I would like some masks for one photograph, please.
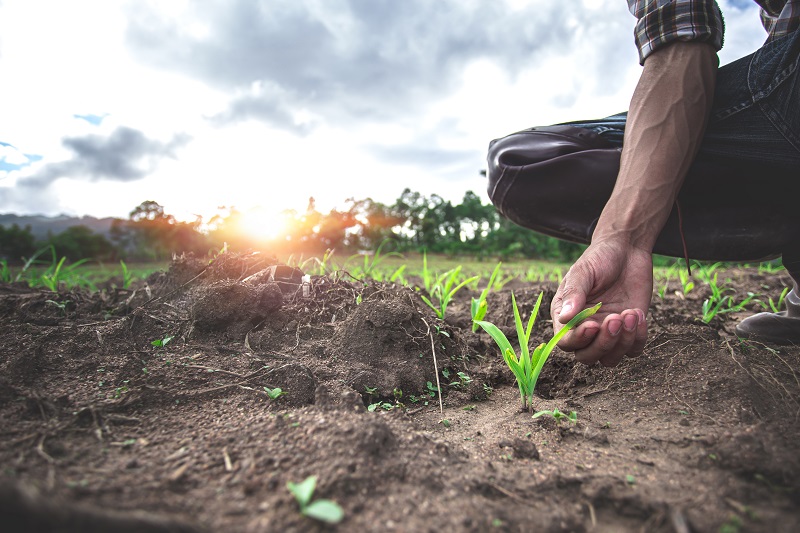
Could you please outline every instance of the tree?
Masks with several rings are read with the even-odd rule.
[[[29,257],[37,250],[36,240],[29,225],[22,228],[17,224],[13,224],[9,227],[0,226],[0,259],[4,259],[13,263],[22,261],[24,257]]]

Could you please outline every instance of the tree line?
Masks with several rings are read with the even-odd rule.
[[[570,261],[578,257],[584,247],[542,235],[520,227],[500,216],[491,204],[484,204],[476,193],[467,191],[460,203],[455,204],[435,194],[428,196],[406,189],[392,204],[386,204],[370,199],[348,199],[342,207],[323,213],[317,210],[313,197],[304,211],[284,210],[277,221],[279,231],[270,237],[262,237],[243,231],[248,215],[234,208],[226,208],[206,221],[199,217],[189,222],[178,220],[154,200],[145,201],[132,210],[127,219],[115,219],[107,236],[80,225],[42,239],[35,238],[29,227],[0,227],[0,258],[10,262],[21,261],[42,247],[52,245],[60,256],[65,256],[72,261],[85,258],[101,261],[147,261],[168,259],[174,254],[186,252],[202,255],[216,252],[224,248],[234,251],[263,250],[278,254],[321,254],[329,249],[349,253],[374,250],[387,240],[383,250],[391,249],[400,252],[414,251],[480,257],[512,258],[517,257]]]

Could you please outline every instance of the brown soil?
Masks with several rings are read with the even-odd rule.
[[[264,269],[275,261],[262,255],[222,255],[211,265],[185,257],[135,290],[50,293],[13,285],[0,285],[0,527],[5,531],[489,531],[756,531],[800,531],[800,349],[740,343],[731,333],[737,316],[725,315],[706,325],[697,320],[705,288],[699,287],[684,300],[671,290],[651,306],[651,336],[645,355],[612,369],[582,366],[558,349],[547,364],[538,388],[537,408],[578,412],[577,424],[522,412],[517,387],[488,335],[470,331],[467,289],[458,294],[445,322],[436,319],[412,288],[338,277],[314,277],[308,298],[292,280],[275,282]],[[512,289],[527,315],[541,290],[548,303],[555,285],[513,282],[490,296],[488,317],[514,338],[510,299]],[[302,515],[285,485],[317,475],[316,498],[334,499],[346,515],[338,526],[327,526]],[[740,296],[749,291],[777,295],[789,278],[746,269],[725,272]],[[443,392],[444,413],[427,385],[436,383],[434,350]],[[533,338],[549,337],[549,321],[539,320]],[[272,401],[263,388],[280,387],[286,394]],[[465,372],[473,381],[458,384],[457,372]],[[151,341],[173,337],[164,347],[153,346]]]

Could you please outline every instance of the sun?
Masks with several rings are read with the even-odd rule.
[[[283,235],[286,229],[286,218],[279,213],[260,207],[258,207],[242,213],[240,220],[240,230],[248,236],[259,241],[267,241],[274,240]]]

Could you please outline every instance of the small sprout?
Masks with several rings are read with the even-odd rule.
[[[387,411],[388,411],[394,408],[395,406],[394,404],[387,402],[377,402],[371,404],[367,407],[369,412],[373,412],[379,407]]]
[[[536,412],[533,416],[533,418],[537,418],[546,415],[552,416],[558,423],[563,419],[568,419],[570,422],[577,423],[577,415],[576,411],[571,411],[568,415],[562,412],[557,408],[555,408],[551,411],[544,410]]]
[[[331,524],[339,523],[344,518],[344,513],[342,509],[336,502],[325,499],[320,499],[312,502],[313,494],[316,487],[317,477],[312,475],[301,482],[296,484],[292,482],[287,482],[287,489],[295,498],[300,508],[301,514],[313,519]]]
[[[155,347],[163,347],[167,345],[174,337],[175,336],[166,336],[161,339],[158,339],[151,341],[151,345]]]
[[[494,391],[493,387],[488,384],[484,383],[483,386],[484,393],[485,393],[487,397],[491,396],[491,395]]]
[[[427,381],[427,382],[426,386],[429,392],[428,393],[430,397],[434,397],[439,391],[438,387],[434,386],[431,381]]]
[[[631,486],[636,484],[636,479],[634,475],[629,474],[627,475],[626,476],[626,481],[628,485],[632,485]]]
[[[472,411],[476,409],[476,406],[474,405],[468,405],[461,408],[465,411]]]
[[[377,387],[370,387],[365,385],[365,390],[367,394],[371,396],[375,394],[377,391]]]
[[[487,303],[486,299],[494,284],[502,263],[498,262],[485,289],[480,294],[479,298],[472,298],[471,303],[471,315],[473,320],[472,331],[477,333],[479,326],[474,322],[483,320],[487,311]]]
[[[287,393],[278,387],[270,389],[269,387],[264,386],[264,389],[268,396],[272,400],[276,400],[280,397],[287,394]]]
[[[451,423],[449,419],[444,419],[440,420],[440,422],[445,428],[449,428],[451,425]]]

